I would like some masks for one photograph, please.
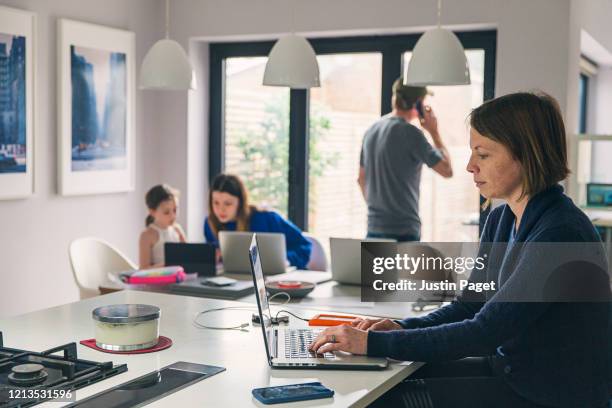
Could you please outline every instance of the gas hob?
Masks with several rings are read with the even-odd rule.
[[[77,355],[77,345],[73,342],[41,352],[36,352],[4,347],[2,333],[0,331],[0,408],[29,407],[48,400],[55,399],[66,401],[74,401],[74,390],[81,388],[127,371],[127,364],[115,365],[111,362],[97,362],[79,359]]]

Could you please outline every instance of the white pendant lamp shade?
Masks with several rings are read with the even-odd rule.
[[[178,42],[169,39],[170,27],[170,0],[165,0],[165,38],[155,43],[147,53],[141,65],[140,78],[140,89],[163,90],[196,90],[196,83],[195,74],[187,55]]]
[[[439,27],[423,33],[414,48],[408,68],[404,76],[404,84],[412,86],[443,85],[465,85],[470,84],[470,76],[468,62],[463,47],[454,33],[448,30]]]
[[[276,86],[285,86],[296,89],[304,89],[320,86],[319,77],[319,69],[314,50],[306,39],[300,36],[294,34],[290,34],[279,39],[273,47],[269,55],[264,74],[263,85]]]
[[[155,43],[147,53],[141,65],[140,80],[140,89],[166,90],[183,90],[196,89],[196,82],[194,73],[189,60],[183,48],[175,41],[165,38]]]

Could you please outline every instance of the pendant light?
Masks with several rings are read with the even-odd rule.
[[[165,38],[156,42],[150,49],[143,60],[140,73],[140,89],[163,90],[196,90],[196,81],[193,69],[187,55],[179,43],[173,40],[169,39],[169,0],[166,0],[166,16],[165,27],[166,33]]]
[[[471,83],[468,62],[463,48],[459,40],[452,31],[441,28],[440,20],[441,14],[441,0],[438,0],[438,7],[437,28],[427,31],[420,37],[413,50],[412,57],[404,74],[403,84],[413,86],[442,85],[466,85]]]
[[[263,85],[274,86],[284,86],[296,89],[306,89],[320,86],[319,73],[319,68],[315,53],[311,45],[305,38],[294,33],[294,7],[292,1],[292,33],[282,37],[275,43],[268,57],[265,69],[263,81]]]

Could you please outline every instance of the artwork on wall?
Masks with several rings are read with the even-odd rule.
[[[33,192],[33,182],[34,162],[33,158],[34,126],[33,106],[34,84],[34,62],[35,14],[27,11],[5,7],[0,7],[0,199],[11,199],[29,197]]]
[[[60,19],[58,23],[58,102],[59,114],[58,123],[59,145],[59,192],[64,195],[94,194],[131,191],[134,187],[134,32],[69,20]]]

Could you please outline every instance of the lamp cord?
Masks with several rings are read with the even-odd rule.
[[[169,0],[166,0],[165,26],[166,34],[166,39],[170,38],[169,37],[169,11],[170,9],[169,4]]]
[[[291,0],[291,33],[294,34],[295,34],[295,1],[293,0]]]
[[[442,27],[441,26],[441,0],[438,0],[437,17],[438,28]]]

